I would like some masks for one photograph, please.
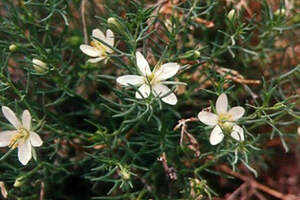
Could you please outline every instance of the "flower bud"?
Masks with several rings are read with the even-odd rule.
[[[71,36],[71,37],[67,39],[67,41],[70,45],[75,46],[79,45],[81,42],[80,37],[76,35],[75,36]]]
[[[15,52],[17,49],[18,48],[17,45],[13,44],[12,43],[9,47],[10,52]]]
[[[201,54],[200,51],[196,50],[195,49],[194,54],[195,58],[199,58]]]
[[[231,9],[229,13],[227,15],[228,19],[232,21],[235,16],[236,13],[234,9]]]
[[[164,23],[166,27],[169,32],[172,32],[172,23],[170,19],[166,19],[165,23]]]
[[[277,9],[274,13],[275,16],[281,16],[285,15],[286,10],[283,8],[279,9]]]
[[[233,128],[233,125],[235,125],[231,122],[225,122],[222,126],[221,128],[225,131],[223,132],[230,133],[231,133]]]
[[[120,173],[121,177],[125,180],[129,180],[131,176],[128,170],[129,169],[124,168],[126,167],[120,166]]]
[[[47,64],[42,61],[38,59],[34,59],[36,58],[32,59],[33,66],[36,71],[36,72],[41,73],[46,72],[49,68],[48,69]]]
[[[117,28],[118,30],[122,30],[122,29],[119,23],[116,18],[113,17],[109,17],[107,20],[107,22],[109,26]]]
[[[200,52],[197,50],[190,50],[186,52],[184,52],[186,53],[179,58],[183,59],[192,57],[196,58],[199,58],[200,56]]]
[[[18,177],[15,181],[13,186],[15,187],[19,187],[23,185],[25,183],[24,178],[25,177],[22,176]]]
[[[300,125],[297,130],[297,131],[300,136]]]

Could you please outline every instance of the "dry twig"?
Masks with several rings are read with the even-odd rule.
[[[213,69],[218,73],[223,76],[225,76],[225,79],[234,81],[235,82],[242,84],[252,84],[257,85],[261,83],[260,80],[251,80],[245,79],[245,77],[241,75],[238,71],[231,69],[226,68],[217,66],[214,66],[206,65],[206,67],[210,67],[208,68]]]
[[[45,186],[43,181],[41,181],[41,185],[40,194],[40,200],[43,200],[44,198],[44,194]]]
[[[158,160],[162,162],[163,166],[164,169],[166,173],[170,180],[177,180],[177,176],[175,168],[171,167],[168,166],[167,161],[166,155],[164,151],[161,156]]]
[[[0,181],[0,187],[2,196],[6,199],[8,194],[6,189],[5,184],[3,181]]]
[[[199,145],[197,141],[193,136],[192,134],[188,133],[187,128],[187,127],[186,123],[189,122],[195,121],[199,121],[199,119],[194,117],[187,119],[183,119],[179,120],[177,125],[174,127],[174,131],[180,128],[181,126],[181,131],[180,144],[181,146],[186,145],[191,150],[195,152],[195,156],[198,157],[200,156]]]
[[[84,38],[85,45],[86,44],[88,44],[88,37],[86,25],[85,13],[85,9],[87,1],[88,0],[82,0],[81,5],[81,9],[80,7],[81,11],[81,15],[83,28]]]
[[[218,167],[221,171],[226,173],[237,178],[238,178],[246,183],[253,189],[257,189],[266,193],[276,198],[283,200],[299,200],[300,198],[293,195],[286,195],[280,192],[258,182],[251,177],[245,176],[236,172],[232,171],[229,167],[225,165],[222,165]],[[228,199],[226,200],[231,200],[232,198]],[[232,196],[234,194],[233,192]],[[254,192],[255,194],[255,191]]]

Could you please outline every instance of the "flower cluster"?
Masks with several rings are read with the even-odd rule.
[[[166,80],[173,77],[178,71],[180,67],[177,63],[166,63],[162,65],[159,63],[157,64],[152,72],[148,63],[144,56],[140,52],[136,52],[136,62],[140,75],[125,75],[116,79],[118,83],[124,86],[138,86],[139,88],[135,96],[137,99],[141,99],[149,97],[151,93],[155,97],[160,97],[162,101],[168,104],[173,105],[177,104],[177,98],[175,94],[165,85],[168,84],[174,84],[174,82],[166,82]],[[92,32],[92,36],[98,40],[93,39],[90,46],[84,44],[80,46],[81,51],[90,56],[95,57],[87,61],[91,63],[96,63],[105,59],[106,63],[108,59],[108,53],[110,54],[114,51],[109,47],[113,47],[114,43],[114,35],[112,31],[108,29],[105,37],[103,32],[98,29],[94,29]]]
[[[151,70],[149,64],[145,58],[140,52],[136,52],[136,64],[139,75],[134,74],[121,76],[116,79],[117,83],[124,86],[133,86],[138,87],[135,96],[138,99],[142,99],[147,98],[151,95],[170,105],[175,105],[178,101],[176,96],[166,85],[178,84],[177,82],[167,81],[169,79],[175,76],[180,69],[180,65],[174,62],[165,63],[165,64],[158,62],[152,71]],[[9,130],[0,132],[0,147],[18,148],[18,159],[24,166],[29,162],[33,155],[34,150],[33,147],[38,147],[42,145],[42,141],[38,134],[31,130],[31,116],[28,110],[24,110],[22,117],[22,124],[11,109],[5,106],[2,106],[2,111],[7,120],[14,126],[15,130]],[[244,141],[244,132],[242,128],[236,124],[236,121],[244,115],[245,109],[239,106],[231,108],[228,112],[228,102],[226,94],[221,94],[216,103],[216,114],[202,110],[198,115],[199,120],[205,124],[213,127],[209,140],[212,145],[219,144],[223,139],[225,134],[229,133],[231,137],[239,141]],[[94,29],[92,32],[92,41],[89,46],[84,44],[80,46],[81,51],[94,58],[89,59],[88,62],[95,63],[105,60],[106,63],[110,55],[114,51],[110,48],[114,46],[114,35],[112,31],[108,29],[105,36],[103,32],[98,29]],[[47,64],[40,60],[34,58],[32,61],[34,69],[39,73],[45,72],[48,69]]]
[[[167,81],[167,79],[171,78],[176,75],[176,74],[180,68],[179,64],[172,62],[163,64],[159,63],[155,66],[153,70],[151,71],[149,64],[145,58],[140,52],[136,52],[136,64],[138,69],[139,75],[125,75],[121,76],[116,79],[117,83],[124,86],[132,86],[139,87],[134,96],[138,99],[142,99],[147,98],[151,95],[158,97],[164,102],[171,105],[175,105],[177,102],[177,97],[165,84],[176,84],[176,82]],[[244,132],[242,128],[236,124],[236,121],[242,117],[245,112],[244,108],[239,106],[228,109],[228,100],[226,94],[222,93],[218,98],[216,104],[216,114],[202,110],[198,115],[199,120],[205,124],[213,127],[209,140],[212,145],[216,145],[219,144],[227,133],[231,135],[231,137],[238,141],[244,141]],[[91,42],[91,46],[87,45],[81,45],[80,49],[89,56],[96,57],[87,61],[94,63],[108,58],[106,53],[112,53],[112,50],[106,46],[107,45],[100,42],[103,41],[112,47],[114,43],[114,34],[108,29],[105,37],[103,33],[98,29],[94,29],[92,34],[94,38],[101,40],[94,40]]]

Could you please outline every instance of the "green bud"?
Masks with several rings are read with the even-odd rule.
[[[179,57],[182,59],[193,57],[198,58],[200,57],[200,52],[197,50],[190,50],[186,52],[181,56]]]
[[[129,180],[131,176],[128,170],[129,169],[124,168],[126,167],[120,166],[120,173],[121,177],[125,180]]]
[[[221,128],[225,131],[224,132],[228,133],[228,134],[232,132],[233,126],[234,124],[231,122],[225,122],[222,126]]]
[[[194,54],[195,58],[199,58],[201,54],[200,51],[196,50],[195,49]]]
[[[286,107],[285,104],[284,104],[280,102],[279,102],[275,104],[274,104],[272,108],[276,110],[282,108]]]
[[[12,43],[9,47],[10,52],[15,52],[17,49],[18,48],[17,45],[13,44]]]
[[[286,10],[283,8],[279,9],[277,9],[274,13],[275,16],[281,16],[285,15]]]
[[[32,59],[33,66],[36,71],[36,72],[41,73],[48,71],[49,69],[47,65],[47,64],[42,61],[38,59],[34,59],[36,58]]]
[[[230,11],[227,15],[228,19],[232,21],[236,14],[235,10],[233,9],[231,10]]]
[[[76,46],[80,44],[81,42],[81,40],[79,36],[71,36],[71,37],[67,39],[68,43],[73,46]]]
[[[122,29],[117,19],[113,17],[111,17],[107,19],[107,22],[110,27],[114,27],[119,30],[123,30]]]
[[[292,17],[292,22],[295,23],[295,24],[300,22],[300,13],[297,14]]]
[[[25,183],[24,178],[25,177],[21,176],[19,177],[15,180],[15,181],[13,186],[16,187],[20,187]]]

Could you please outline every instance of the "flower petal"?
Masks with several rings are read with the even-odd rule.
[[[114,44],[114,34],[113,33],[109,28],[106,32],[106,41],[108,45],[113,46]]]
[[[22,121],[23,127],[27,129],[28,130],[32,129],[31,128],[31,115],[29,111],[28,110],[24,110],[22,116]]]
[[[168,87],[162,84],[154,84],[152,90],[153,88],[153,94],[156,96],[160,96],[158,97],[166,96],[161,99],[161,100],[168,104],[172,105],[176,105],[177,101],[177,99],[176,95],[172,92],[171,91]],[[169,93],[169,95],[165,96],[165,95]]]
[[[123,75],[125,76],[118,77],[116,81],[120,84],[125,86],[134,85],[142,85],[144,82],[144,78],[143,76],[133,75]]]
[[[92,32],[92,36],[97,39],[104,41],[106,41],[106,38],[103,32],[99,29],[94,29]]]
[[[217,125],[218,121],[218,116],[216,114],[209,112],[205,111],[201,111],[200,113],[199,111],[198,117],[201,122],[205,124],[210,126],[214,126]]]
[[[43,142],[40,137],[36,132],[30,131],[30,135],[29,139],[32,146],[37,147],[41,146],[43,143]]]
[[[226,113],[227,111],[228,104],[228,100],[226,94],[224,93],[222,93],[218,98],[216,102],[216,110],[217,114]]]
[[[147,98],[150,94],[150,88],[147,84],[143,84],[143,86],[142,84],[136,93],[136,98],[138,99]],[[141,95],[142,93],[142,97]]]
[[[21,127],[22,126],[19,120],[16,116],[14,112],[8,107],[6,106],[2,106],[2,111],[6,119],[17,129]]]
[[[240,106],[237,106],[232,108],[227,112],[230,113],[232,116],[234,121],[238,120],[239,119],[244,115],[245,111],[245,110],[244,108]]]
[[[157,81],[161,81],[166,80],[174,76],[178,71],[180,67],[181,66],[176,63],[167,63],[160,66],[156,66],[154,70],[154,74],[155,78]]]
[[[30,160],[32,156],[32,152],[31,151],[32,147],[29,141],[30,140],[26,140],[24,143],[18,146],[18,158],[20,162],[24,165],[26,165]]]
[[[231,133],[231,137],[239,141],[244,141],[244,133],[243,128],[239,127],[241,126],[235,125],[234,125]]]
[[[101,61],[105,59],[105,57],[98,57],[96,58],[88,59],[88,62],[91,63],[96,63]]]
[[[211,133],[210,138],[209,140],[211,145],[216,145],[220,143],[223,139],[224,138],[224,134],[223,134],[221,129],[218,125],[216,126],[215,126]]]
[[[136,59],[138,68],[140,72],[143,76],[149,76],[151,75],[151,71],[148,63],[144,56],[139,52],[136,52]]]
[[[16,131],[2,131],[4,132],[0,132],[0,147],[4,147],[9,145],[11,137],[16,133],[18,132]]]
[[[80,47],[81,51],[89,56],[93,57],[97,57],[97,56],[101,55],[99,51],[95,48],[91,46],[87,45],[80,45]]]

